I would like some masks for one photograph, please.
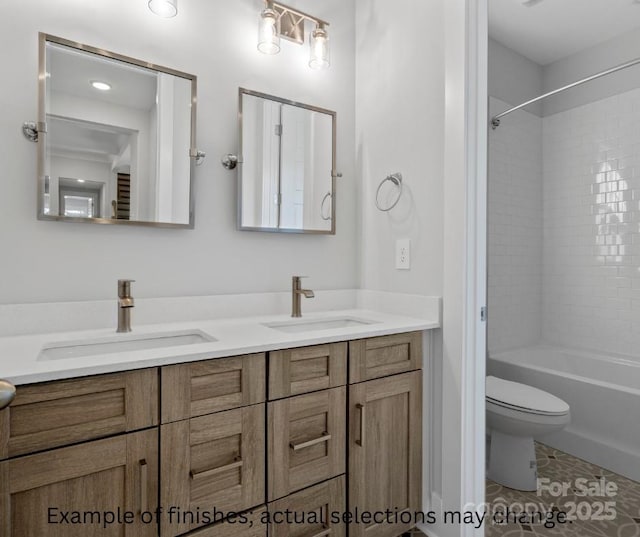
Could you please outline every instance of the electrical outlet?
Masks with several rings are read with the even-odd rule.
[[[403,270],[409,270],[411,267],[411,243],[410,239],[400,239],[396,241],[396,269]]]

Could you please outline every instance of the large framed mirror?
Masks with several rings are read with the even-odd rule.
[[[194,228],[194,185],[196,106],[196,76],[46,34],[40,34],[40,59],[38,137],[39,148],[38,219],[107,224],[129,224],[152,226]]]
[[[336,228],[335,214],[336,176],[336,112],[245,89],[240,87],[239,97],[240,139],[238,203],[238,228],[242,230],[299,233],[335,234]]]

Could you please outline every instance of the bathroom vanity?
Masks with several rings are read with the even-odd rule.
[[[429,359],[429,332],[413,331],[373,337],[348,337],[341,341],[192,361],[104,374],[19,385],[14,402],[0,414],[0,532],[8,537],[74,535],[176,536],[188,534],[196,537],[269,536],[394,537],[412,528],[412,524],[347,523],[348,517],[379,510],[416,511],[421,510],[422,394],[422,363]],[[73,512],[87,512],[115,514],[115,518],[94,523],[70,524]],[[306,519],[301,524],[289,525],[284,514],[289,510]]]

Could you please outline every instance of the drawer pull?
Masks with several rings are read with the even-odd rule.
[[[190,471],[190,478],[195,479],[212,476],[229,470],[242,467],[243,463],[242,459],[238,455],[232,463],[222,466],[208,470],[200,472],[196,472]]]
[[[365,405],[358,403],[355,408],[360,412],[359,431],[359,438],[354,442],[358,445],[362,447],[364,446],[365,436]]]
[[[148,465],[145,458],[139,461],[140,467],[140,505],[141,513],[148,511]]]
[[[332,437],[331,435],[324,431],[323,436],[304,442],[298,444],[290,443],[290,448],[295,451],[301,450],[324,442],[328,442]]]
[[[325,525],[324,525],[322,530],[318,533],[313,535],[312,537],[324,537],[330,535],[332,531],[331,528],[330,528]]]

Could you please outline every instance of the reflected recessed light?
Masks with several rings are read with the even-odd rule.
[[[101,91],[107,91],[111,89],[111,85],[105,82],[99,81],[92,81],[90,82],[92,86],[92,87]]]
[[[83,183],[86,181],[83,179],[77,179],[77,182],[79,183]]]
[[[149,0],[148,5],[149,9],[155,14],[161,17],[166,18],[171,18],[177,16],[177,0]]]

